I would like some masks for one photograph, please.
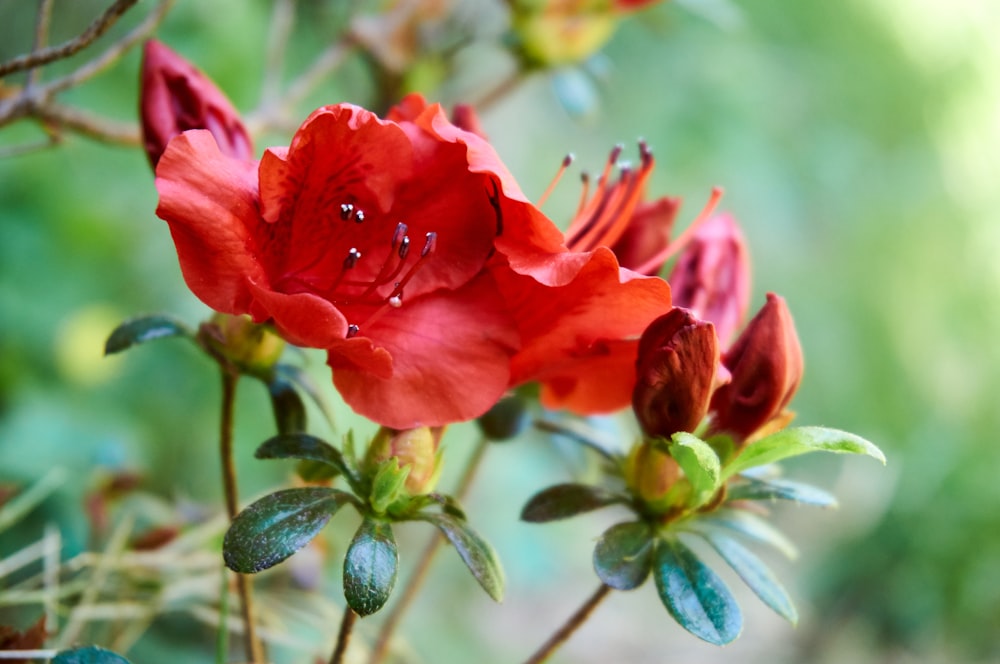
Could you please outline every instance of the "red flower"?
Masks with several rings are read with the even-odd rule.
[[[693,432],[706,415],[716,382],[719,357],[718,341],[712,323],[699,320],[688,310],[675,307],[668,313],[655,320],[642,335],[636,360],[637,378],[633,394],[633,409],[644,432],[650,436],[670,437],[675,432]]]
[[[141,87],[140,112],[144,146],[154,169],[171,138],[189,129],[206,129],[210,131],[223,154],[240,159],[251,159],[253,155],[252,141],[239,115],[230,102],[211,80],[186,60],[157,40],[146,41],[141,71]]]
[[[317,109],[300,127],[288,148],[269,148],[259,163],[226,155],[209,132],[189,131],[172,141],[157,166],[158,214],[169,223],[186,281],[194,293],[213,309],[229,313],[249,313],[257,322],[270,321],[293,344],[327,349],[336,387],[355,410],[381,424],[398,429],[437,425],[478,416],[496,402],[510,382],[510,358],[518,347],[518,330],[497,284],[511,268],[529,271],[545,264],[544,257],[559,250],[560,232],[527,202],[487,142],[450,124],[439,108],[413,97],[383,121],[361,108],[344,104]]]
[[[743,235],[735,219],[726,213],[709,218],[695,229],[689,243],[684,247],[668,279],[671,286],[675,305],[691,309],[697,317],[714,323],[721,345],[725,348],[745,318],[750,301],[750,266],[748,252]]]
[[[783,412],[796,392],[803,373],[803,358],[802,351],[791,315],[783,298],[772,293],[767,293],[767,302],[750,322],[730,349],[723,355],[722,362],[731,374],[731,382],[719,388],[712,397],[711,409],[714,413],[713,430],[733,434],[739,445],[773,419],[783,417]]]

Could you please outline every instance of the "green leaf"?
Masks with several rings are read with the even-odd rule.
[[[263,443],[255,452],[255,457],[259,459],[286,459],[290,458],[306,460],[323,464],[339,473],[344,475],[355,489],[360,486],[360,479],[355,471],[346,461],[344,457],[335,447],[316,437],[303,433],[289,433],[276,435]]]
[[[798,614],[789,595],[768,567],[754,554],[736,540],[720,532],[712,532],[703,536],[709,543],[761,600],[774,611],[794,625],[797,624]]]
[[[192,334],[184,324],[170,317],[161,315],[151,315],[127,320],[113,330],[105,345],[105,355],[117,353],[136,345],[157,339],[181,336],[191,337]]]
[[[697,507],[709,501],[717,492],[721,484],[721,468],[719,458],[714,449],[707,443],[693,435],[685,432],[679,432],[672,435],[668,451],[681,467],[692,487],[693,491],[691,507]]]
[[[223,555],[227,566],[232,570],[243,573],[254,573],[271,567],[279,563],[307,544],[342,506],[348,503],[356,504],[356,499],[348,493],[324,487],[308,487],[282,490],[271,494],[255,502],[237,515],[225,536],[223,544]]]
[[[711,532],[719,528],[738,533],[760,543],[770,545],[790,559],[795,559],[798,555],[797,547],[781,532],[767,521],[754,513],[740,509],[720,509],[711,514],[686,523],[684,528],[700,535]]]
[[[415,518],[429,522],[438,527],[455,548],[465,564],[484,590],[498,603],[502,600],[505,584],[503,571],[497,555],[493,548],[462,520],[447,514],[427,513],[419,513]]]
[[[304,432],[307,428],[307,418],[304,404],[293,384],[279,377],[275,377],[267,384],[277,428],[279,434],[288,434]]]
[[[816,451],[825,451],[839,453],[864,454],[886,463],[885,456],[877,446],[861,437],[842,431],[820,427],[799,427],[784,429],[754,442],[745,448],[724,470],[724,480],[749,468],[776,462],[782,459]]]
[[[390,523],[366,517],[359,528],[347,551],[344,562],[343,577],[345,597],[349,606],[362,617],[373,614],[382,608],[390,596],[397,577],[398,557],[397,549]]]
[[[280,363],[275,366],[275,372],[295,385],[310,398],[320,411],[332,429],[336,429],[331,411],[319,387],[310,375],[300,367],[286,363]]]
[[[432,505],[436,505],[440,507],[443,512],[461,520],[465,520],[466,516],[464,511],[457,499],[449,495],[437,493],[425,494],[413,497],[400,517],[405,519],[408,518],[412,519],[414,514],[418,511]]]
[[[739,607],[723,581],[688,548],[675,538],[668,538],[659,541],[655,549],[653,569],[654,578],[659,596],[670,613],[681,626],[694,635],[714,645],[724,645],[731,642],[739,635],[742,628],[742,617]]]
[[[520,519],[528,522],[539,523],[563,519],[594,510],[613,504],[627,502],[627,498],[623,495],[601,488],[581,484],[567,483],[550,487],[534,495],[523,508]]]
[[[413,466],[407,465],[401,468],[396,457],[392,457],[379,464],[378,468],[372,481],[369,499],[369,503],[374,511],[379,514],[384,514],[389,507],[400,498],[406,496],[405,482]]]
[[[650,571],[655,541],[650,527],[645,522],[628,522],[614,525],[602,534],[595,547],[593,558],[593,562],[596,573],[603,583],[617,590],[630,590],[638,587],[644,583]]]
[[[745,478],[741,483],[733,485],[728,491],[727,500],[731,501],[740,500],[788,500],[804,504],[828,508],[837,507],[837,500],[833,495],[819,488],[807,484],[786,480],[778,479],[762,480]]]
[[[129,664],[129,660],[111,651],[95,646],[87,646],[61,651],[51,660],[51,664]]]

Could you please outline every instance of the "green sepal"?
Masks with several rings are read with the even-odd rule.
[[[782,479],[771,479],[765,480],[743,477],[741,482],[730,486],[727,493],[727,501],[748,500],[786,500],[808,505],[829,508],[838,507],[837,499],[832,494],[811,485]]]
[[[109,355],[117,353],[136,345],[163,338],[182,336],[192,338],[193,334],[184,324],[174,318],[162,315],[151,315],[129,319],[118,326],[109,336],[105,344],[104,354]]]
[[[594,550],[593,563],[595,571],[603,583],[617,590],[630,590],[641,586],[648,577],[652,564],[655,539],[649,525],[644,522],[628,522],[616,524],[604,532],[598,540]]]
[[[126,658],[111,651],[95,646],[86,646],[60,651],[51,660],[51,664],[130,664]]]
[[[226,534],[223,543],[223,557],[228,568],[241,573],[255,573],[271,567],[283,561],[311,541],[341,507],[349,503],[359,507],[357,499],[346,492],[324,487],[307,487],[282,490],[263,497],[237,515]]]
[[[738,605],[723,581],[687,547],[674,537],[667,537],[657,542],[654,555],[653,574],[660,599],[677,622],[690,633],[714,645],[726,645],[739,636],[742,628],[742,616]]]
[[[289,434],[305,432],[307,428],[307,418],[304,404],[295,387],[292,383],[276,375],[267,383],[277,430],[279,434]]]
[[[773,463],[786,458],[817,451],[823,451],[839,453],[864,454],[886,463],[885,456],[877,446],[861,437],[839,430],[820,427],[797,427],[784,429],[754,442],[747,446],[733,461],[724,468],[723,479],[727,479],[752,467]]]
[[[526,504],[522,510],[520,518],[525,522],[540,523],[563,519],[618,503],[628,503],[628,497],[603,488],[574,483],[567,483],[549,487],[534,495]]]
[[[431,493],[412,497],[406,506],[405,510],[392,514],[399,519],[413,519],[416,513],[430,506],[439,506],[442,512],[452,516],[460,520],[465,520],[466,516],[463,508],[456,498],[449,495],[437,493]]]
[[[672,435],[668,448],[669,453],[680,465],[692,489],[688,507],[695,508],[707,503],[717,492],[721,485],[721,465],[718,455],[708,443],[691,434],[684,432],[679,432]]]
[[[298,459],[323,465],[330,469],[326,478],[331,478],[339,474],[343,475],[354,490],[358,491],[361,485],[360,477],[347,461],[341,452],[328,443],[317,437],[304,433],[288,433],[275,436],[262,443],[255,452],[255,457],[259,459]],[[322,474],[318,479],[324,479]],[[314,473],[313,478],[319,473]]]
[[[398,553],[391,526],[388,522],[374,519],[366,516],[349,546],[344,560],[343,579],[345,597],[349,606],[362,617],[373,614],[381,609],[389,598],[397,578],[398,562]]]
[[[480,536],[464,521],[447,514],[420,512],[413,518],[429,522],[436,526],[453,545],[467,567],[480,585],[494,601],[502,601],[505,582],[503,570],[494,548]]]
[[[797,547],[791,540],[769,522],[754,513],[740,509],[724,508],[685,523],[684,528],[700,535],[711,532],[719,528],[740,534],[753,540],[771,546],[790,559],[795,559],[798,555]]]
[[[755,555],[738,541],[720,532],[702,533],[703,537],[761,600],[768,606],[793,625],[797,624],[798,615],[790,596],[768,567]]]
[[[395,504],[399,499],[408,497],[405,487],[406,480],[411,470],[411,465],[400,467],[397,457],[392,457],[380,463],[371,481],[371,488],[369,496],[369,503],[373,511],[378,514],[384,514],[394,502]]]

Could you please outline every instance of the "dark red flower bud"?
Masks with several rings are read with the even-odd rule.
[[[735,219],[728,214],[719,214],[705,221],[695,232],[689,243],[683,250],[669,277],[674,304],[692,310],[697,317],[714,323],[721,346],[726,348],[746,316],[750,298],[750,267],[748,253],[743,235]]]
[[[633,393],[633,409],[646,435],[667,437],[679,431],[692,432],[705,416],[716,380],[719,355],[717,338],[712,324],[695,318],[690,311],[675,307],[649,325],[641,337],[636,365],[637,381]]]
[[[241,159],[253,159],[252,141],[238,113],[227,98],[210,79],[186,60],[160,42],[151,40],[146,43],[142,62],[140,110],[144,146],[151,163],[155,167],[171,138],[189,129],[206,129],[210,131],[223,154]]]
[[[723,357],[723,365],[731,372],[731,382],[718,389],[713,397],[711,407],[715,414],[713,430],[730,433],[741,443],[775,417],[779,417],[791,400],[799,385],[803,371],[803,355],[791,315],[783,298],[768,292],[766,303]]]

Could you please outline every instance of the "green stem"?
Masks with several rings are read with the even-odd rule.
[[[226,507],[230,522],[234,519],[238,512],[238,498],[236,474],[233,451],[233,426],[236,389],[239,378],[239,372],[222,366],[222,395],[220,437],[220,451]],[[237,574],[237,583],[244,626],[244,639],[246,654],[252,664],[257,663],[262,664],[266,661],[262,645],[256,632],[256,623],[251,581],[248,576]]]
[[[336,645],[328,664],[341,664],[344,658],[353,627],[358,615],[354,610],[349,607],[345,607]]]
[[[611,587],[602,583],[597,590],[588,599],[553,636],[540,647],[529,659],[525,660],[524,664],[540,664],[546,661],[587,619],[600,602],[610,593]]]
[[[440,531],[435,530],[422,552],[399,599],[393,607],[378,634],[370,659],[368,664],[381,664],[387,654],[391,639],[403,616],[409,608],[426,579],[431,564],[444,539]],[[489,443],[488,439],[483,437],[478,442],[467,462],[466,466],[454,496],[460,500],[466,496]]]

